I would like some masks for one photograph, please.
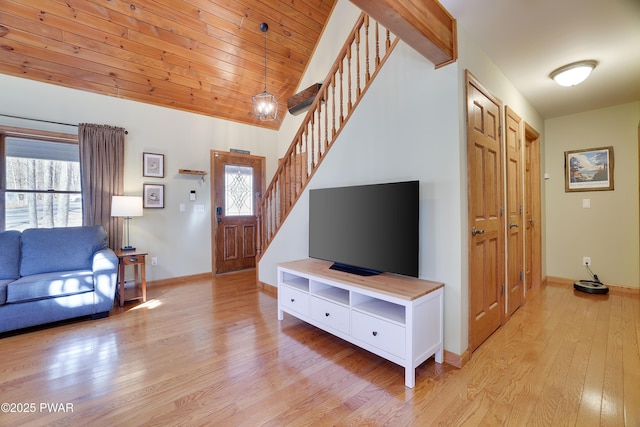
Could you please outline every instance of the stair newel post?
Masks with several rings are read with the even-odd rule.
[[[264,211],[263,224],[263,248],[270,239],[271,235],[270,231],[272,214],[271,216],[272,192],[268,192],[263,200],[261,205]]]
[[[270,194],[270,203],[269,236],[269,240],[270,242],[275,233],[276,224],[278,216],[278,205],[279,207],[278,198],[278,194],[279,180],[277,176],[275,182],[274,180],[274,185]]]
[[[257,212],[256,224],[257,230],[258,235],[256,239],[256,256],[259,258],[261,254],[262,242],[263,231],[262,230],[262,204],[260,204],[258,209]]]

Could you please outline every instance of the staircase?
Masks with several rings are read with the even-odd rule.
[[[322,85],[291,144],[280,164],[258,207],[258,238],[257,247],[258,261],[266,250],[313,175],[332,146],[384,63],[400,40],[367,15],[362,12]]]

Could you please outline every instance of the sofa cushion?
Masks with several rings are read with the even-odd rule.
[[[6,303],[7,295],[7,287],[9,283],[13,282],[13,280],[11,279],[0,279],[0,305],[2,305]]]
[[[22,232],[22,257],[20,267],[20,275],[25,276],[43,273],[74,270],[91,270],[93,254],[99,250],[107,248],[108,244],[107,234],[102,226],[83,226],[81,227],[28,229]]]
[[[7,285],[7,295],[6,302],[11,303],[22,302],[43,299],[94,291],[93,276],[92,270],[81,270],[79,271],[70,271],[51,273],[46,273],[26,276],[12,282]]]
[[[5,279],[16,279],[20,277],[20,241],[21,233],[16,230],[10,230],[8,231],[0,232],[0,280]]]

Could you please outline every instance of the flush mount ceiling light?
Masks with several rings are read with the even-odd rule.
[[[586,80],[587,78],[598,63],[594,60],[588,60],[584,61],[581,61],[569,64],[559,68],[550,73],[550,78],[552,79],[558,84],[562,86],[574,86]]]
[[[252,97],[252,102],[255,116],[261,121],[271,121],[276,119],[277,115],[278,103],[274,95],[267,92],[266,84],[267,78],[267,64],[266,56],[267,52],[266,45],[266,33],[268,30],[268,26],[265,22],[260,25],[260,29],[264,34],[264,82],[265,80],[263,93],[258,94]]]

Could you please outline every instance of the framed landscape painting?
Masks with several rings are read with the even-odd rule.
[[[591,191],[614,190],[614,168],[613,147],[602,147],[589,149],[568,151],[565,152],[565,192]]]

